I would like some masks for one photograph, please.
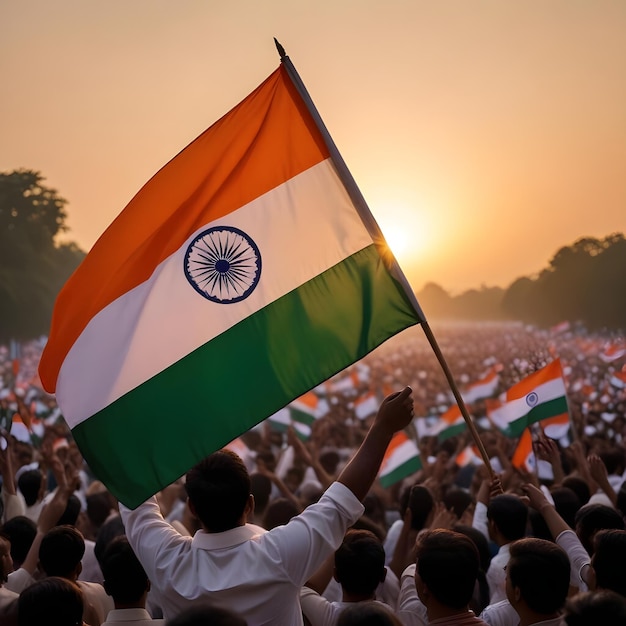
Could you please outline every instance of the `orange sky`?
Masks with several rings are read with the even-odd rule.
[[[391,243],[408,232],[410,248],[397,254],[415,290],[431,280],[454,292],[483,284],[508,286],[514,278],[541,270],[560,246],[586,235],[601,237],[626,228],[626,3],[622,0],[374,0],[232,0],[106,0],[19,0],[0,7],[0,66],[2,85],[0,128],[0,172],[23,167],[40,171],[68,202],[69,237],[87,250],[146,180],[183,147],[257,86],[280,63],[271,37],[279,38],[296,66],[356,180]]]

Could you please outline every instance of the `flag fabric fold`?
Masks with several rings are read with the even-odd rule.
[[[359,359],[396,333],[423,320],[421,314],[392,270],[384,241],[374,239],[337,173],[326,142],[283,65],[244,100],[189,145],[149,180],[100,238],[57,297],[49,339],[38,370],[45,390],[56,393],[57,401],[90,468],[119,500],[131,508],[183,474],[190,466]]]

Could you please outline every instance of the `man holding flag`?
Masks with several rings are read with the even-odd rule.
[[[266,532],[262,528],[246,523],[255,508],[248,473],[238,456],[226,451],[216,452],[190,470],[186,482],[189,506],[202,523],[202,529],[193,538],[180,535],[164,520],[154,497],[134,510],[121,506],[121,514],[129,541],[142,564],[159,598],[166,619],[170,619],[191,604],[206,602],[235,610],[244,617],[249,625],[274,624],[278,626],[303,624],[299,602],[300,589],[308,579],[339,546],[347,529],[363,514],[364,508],[361,503],[374,481],[385,453],[395,433],[408,426],[413,417],[412,389],[407,387],[384,400],[370,429],[359,450],[318,502],[285,525]]]

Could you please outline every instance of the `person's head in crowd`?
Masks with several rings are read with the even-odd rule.
[[[354,603],[342,610],[336,622],[337,626],[402,626],[402,622],[389,610],[381,604],[377,603],[365,602],[367,603]]]
[[[2,533],[9,539],[11,546],[11,555],[13,562],[13,568],[16,570],[20,568],[28,553],[37,533],[37,528],[35,522],[24,516],[16,516],[6,521],[2,527]]]
[[[126,536],[118,536],[110,542],[103,555],[101,567],[104,580],[103,585],[108,595],[113,598],[116,608],[144,608],[150,586],[147,574],[137,558],[130,545]]]
[[[623,626],[626,622],[626,598],[612,591],[597,591],[580,593],[571,598],[566,603],[565,610],[562,620],[563,626]]]
[[[231,610],[223,608],[208,606],[202,607],[194,607],[184,611],[174,618],[167,620],[166,626],[247,626],[247,622],[241,617]]]
[[[609,529],[598,531],[594,537],[594,551],[591,561],[592,568],[591,573],[592,582],[590,586],[597,589],[610,590],[626,597],[626,531]]]
[[[285,474],[283,481],[291,493],[296,493],[299,487],[302,482],[304,475],[304,471],[299,467],[294,466],[288,469]]]
[[[358,530],[364,530],[369,531],[375,535],[381,542],[384,542],[387,533],[385,528],[384,528],[378,523],[371,519],[366,515],[364,514],[353,524],[351,528]]]
[[[422,485],[415,485],[409,489],[407,507],[411,512],[411,527],[415,530],[421,530],[428,526],[434,514],[434,499],[430,490],[426,487]]]
[[[69,496],[65,510],[57,522],[57,525],[76,525],[81,511],[81,503],[79,499],[74,493]]]
[[[259,472],[250,473],[251,492],[254,497],[255,507],[255,513],[260,516],[266,509],[271,495],[272,485],[270,478],[266,475]]]
[[[602,504],[587,504],[579,509],[575,518],[575,531],[583,546],[587,551],[589,555],[593,555],[594,548],[593,543],[594,536],[599,530],[610,529],[625,530],[624,519],[616,509]]]
[[[559,613],[565,602],[569,591],[570,565],[568,557],[564,550],[553,542],[535,538],[526,538],[510,543],[510,557],[506,570],[506,592],[508,600],[520,617],[522,623],[530,624],[558,617]]]
[[[386,530],[387,526],[385,512],[386,514],[385,506],[379,495],[372,491],[371,491],[364,497],[363,504],[365,508],[365,515],[374,522]]]
[[[115,507],[111,494],[107,491],[100,491],[86,495],[86,510],[87,516],[95,532],[99,529],[109,516]]]
[[[41,471],[37,469],[31,469],[21,473],[18,479],[17,484],[27,506],[33,506],[35,503],[43,498],[45,491],[45,484],[44,477]]]
[[[442,529],[424,531],[416,543],[416,564],[415,583],[418,596],[426,608],[430,620],[467,612],[474,590],[480,565],[478,550],[470,538],[458,532]]]
[[[319,462],[325,472],[331,476],[333,476],[337,473],[340,460],[340,457],[337,451],[333,450],[325,450],[320,454],[319,458]]]
[[[575,492],[566,487],[557,487],[550,491],[554,504],[556,510],[564,521],[573,529],[575,528],[575,515],[582,506],[579,498]]]
[[[460,519],[468,507],[473,503],[473,499],[469,492],[458,487],[452,487],[447,490],[443,497],[443,502],[447,510],[452,509],[457,518]]]
[[[8,576],[13,570],[13,561],[11,557],[11,545],[9,539],[1,534],[0,535],[0,587],[8,581]]]
[[[455,524],[452,530],[460,533],[470,538],[474,543],[478,551],[480,564],[477,576],[477,583],[470,604],[470,608],[477,614],[481,613],[483,608],[488,605],[490,600],[489,588],[486,576],[491,560],[491,553],[489,547],[488,541],[481,531],[470,526],[461,524]]]
[[[18,626],[83,626],[83,596],[78,586],[61,577],[49,577],[36,582],[21,592],[18,601]]]
[[[385,552],[381,541],[371,531],[350,529],[346,534],[342,543],[335,553],[334,564],[334,578],[342,586],[343,600],[347,602],[355,602],[373,599],[378,585],[384,581],[386,575],[385,562]]]
[[[300,501],[305,508],[319,501],[324,492],[322,485],[316,480],[308,480],[300,485],[297,494]]]
[[[43,538],[39,550],[39,563],[41,568],[47,576],[55,576],[65,578],[72,581],[76,581],[82,570],[81,562],[85,551],[85,544],[83,536],[75,527],[67,525],[53,527]]]
[[[516,496],[508,494],[502,494],[491,499],[488,505],[487,511],[488,525],[490,537],[499,545],[501,546],[524,537],[526,532],[528,512],[528,508],[520,498]]]
[[[94,549],[94,554],[100,565],[102,562],[102,557],[109,544],[114,538],[125,534],[124,526],[120,515],[117,514],[106,521],[100,528],[97,534]]]
[[[262,527],[268,530],[287,524],[292,518],[298,515],[301,512],[292,500],[285,498],[275,498],[267,507],[264,513]]]
[[[209,455],[187,472],[185,486],[191,511],[200,521],[207,532],[213,533],[222,532],[245,524],[247,517],[254,510],[254,499],[251,495],[250,476],[241,458],[233,452],[224,449]]]
[[[562,481],[561,485],[572,490],[578,496],[581,507],[588,503],[591,496],[590,488],[586,481],[582,478],[578,476],[573,476],[569,475]]]

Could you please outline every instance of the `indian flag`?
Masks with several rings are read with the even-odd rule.
[[[610,382],[612,386],[618,389],[626,389],[626,372],[617,371],[612,374],[610,378]]]
[[[533,447],[532,434],[529,428],[526,428],[522,433],[511,459],[511,462],[514,467],[530,473],[534,472],[536,467],[536,459]]]
[[[439,420],[434,429],[433,433],[437,436],[439,441],[441,441],[456,436],[465,431],[467,425],[463,417],[459,407],[456,404],[452,406],[440,416]]]
[[[528,376],[508,390],[501,399],[501,405],[495,409],[492,405],[488,405],[488,411],[489,419],[501,430],[510,437],[519,437],[525,428],[531,424],[552,418],[569,423],[569,414],[565,387],[560,360],[556,359],[543,368]]]
[[[362,421],[377,413],[380,403],[375,393],[371,392],[357,399],[354,403],[354,413],[357,418]]]
[[[308,96],[285,62],[248,97],[197,138],[150,179],[103,234],[59,294],[39,371],[45,390],[56,393],[58,403],[90,468],[118,499],[131,508],[182,475],[189,467],[357,360],[399,331],[423,320],[416,301]]]
[[[390,443],[384,457],[378,476],[380,484],[385,488],[403,479],[420,470],[422,465],[417,446],[402,430],[395,434]]]
[[[499,381],[499,374],[496,367],[492,367],[486,375],[474,383],[468,386],[466,390],[462,393],[462,397],[465,403],[472,403],[484,398],[488,398],[494,395],[498,387]]]

